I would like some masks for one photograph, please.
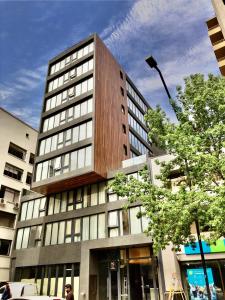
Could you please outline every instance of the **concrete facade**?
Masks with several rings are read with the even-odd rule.
[[[27,180],[27,174],[32,174],[33,168],[33,164],[30,163],[30,154],[34,155],[35,151],[37,136],[37,131],[31,127],[1,108],[0,109],[0,134],[1,138],[0,149],[0,189],[1,193],[0,198],[0,242],[1,240],[0,249],[1,252],[0,257],[0,282],[3,281],[9,280],[10,258],[11,248],[14,235],[14,231],[17,214],[19,210],[20,200],[23,189],[30,190],[30,184],[26,182]],[[9,153],[10,143],[17,149],[24,151],[24,156],[22,159],[17,157],[15,152],[14,154]],[[10,171],[14,172],[17,169],[22,171],[21,179],[15,178],[16,174],[11,177],[12,173]],[[15,170],[11,169],[5,174],[7,164],[15,168]]]
[[[211,41],[216,58],[222,75],[225,76],[225,4],[223,0],[212,0],[212,4],[215,12],[215,17],[214,17],[206,22],[208,29],[208,34]]]

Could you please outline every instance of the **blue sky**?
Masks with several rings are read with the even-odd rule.
[[[173,120],[174,117],[168,104],[167,98],[157,73],[147,67],[144,58],[150,54],[156,58],[169,86],[172,95],[175,96],[175,86],[183,83],[183,78],[192,73],[210,73],[219,74],[218,66],[208,37],[205,21],[214,15],[210,0],[150,0],[128,1],[64,1],[52,0],[34,1],[9,1],[0,1],[0,106],[6,109],[34,127],[38,128],[44,89],[44,85],[48,60],[60,52],[94,32],[98,33],[148,101],[152,107],[159,103]]]

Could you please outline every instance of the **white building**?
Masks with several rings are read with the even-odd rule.
[[[8,112],[1,108],[0,109],[0,282],[9,280],[10,256],[14,232],[16,217],[19,210],[20,197],[23,189],[29,190],[30,186],[34,160],[34,156],[37,138],[37,131],[30,126]]]

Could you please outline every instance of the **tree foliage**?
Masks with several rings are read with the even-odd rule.
[[[118,173],[111,185],[112,189],[119,195],[128,198],[128,204],[140,200],[150,221],[146,233],[153,237],[154,250],[164,249],[171,241],[175,249],[179,249],[180,245],[193,242],[193,238],[190,227],[197,218],[202,231],[206,225],[211,233],[207,240],[212,243],[225,234],[225,147],[225,78],[218,76],[209,75],[206,80],[202,74],[196,74],[184,79],[184,87],[177,87],[177,93],[176,100],[170,100],[175,112],[179,123],[174,123],[169,120],[159,105],[155,110],[149,109],[145,117],[149,130],[149,137],[153,142],[172,156],[171,161],[158,163],[161,171],[158,177],[161,181],[161,186],[154,185],[148,177],[150,172],[145,168],[141,173],[144,180],[139,181],[134,178],[129,179],[122,173]],[[177,169],[183,176],[177,192],[172,191],[170,185],[171,181],[170,176]]]

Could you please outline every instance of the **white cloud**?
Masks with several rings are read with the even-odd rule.
[[[12,80],[7,80],[7,82],[4,82],[0,84],[0,104],[5,103],[6,100],[9,103],[17,102],[21,97],[23,97],[24,93],[27,93],[33,90],[43,83],[44,81],[46,70],[46,66],[41,66],[34,69],[36,70],[22,69],[20,70],[11,75],[10,78]]]

